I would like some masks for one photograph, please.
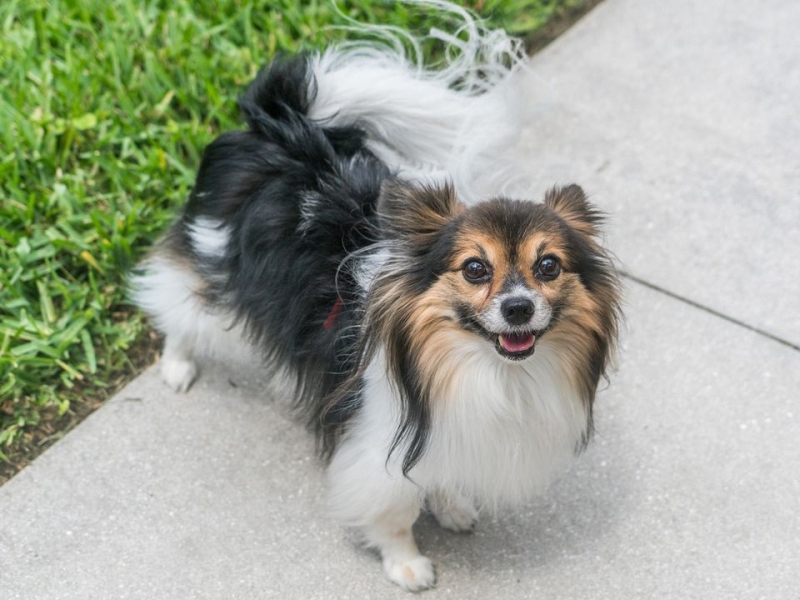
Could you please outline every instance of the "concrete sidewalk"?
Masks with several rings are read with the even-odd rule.
[[[557,182],[579,182],[613,218],[609,241],[627,272],[627,321],[620,368],[597,401],[597,437],[569,474],[525,508],[481,521],[474,535],[450,534],[425,517],[417,526],[421,549],[437,563],[439,584],[426,598],[681,599],[800,599],[800,240],[800,4],[796,2],[607,0],[536,59],[530,91],[537,102],[546,87],[549,98],[531,126],[531,167],[545,188]],[[321,467],[313,457],[312,439],[262,392],[267,383],[252,365],[209,366],[188,395],[172,395],[151,369],[0,490],[0,599],[408,598],[383,578],[377,558],[324,517]]]

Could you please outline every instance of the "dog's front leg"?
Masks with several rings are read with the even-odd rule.
[[[379,549],[382,558],[384,571],[390,580],[405,589],[411,591],[418,591],[432,587],[435,582],[435,572],[431,561],[420,553],[413,536],[412,527],[420,512],[419,502],[412,504],[393,506],[378,516],[374,521],[363,528],[366,537],[369,544]]]
[[[328,470],[330,497],[330,506],[334,516],[343,523],[358,528],[363,534],[368,545],[379,550],[385,573],[391,581],[409,591],[418,591],[432,587],[435,582],[435,573],[431,561],[420,553],[413,536],[412,527],[419,515],[424,499],[424,492],[414,483],[399,472],[399,466],[387,464],[385,451],[381,452],[366,438],[355,435],[344,440],[335,455]]]
[[[457,493],[448,494],[440,489],[428,495],[427,502],[428,508],[442,527],[457,532],[470,532],[474,530],[478,520],[478,512],[471,501],[466,497]]]

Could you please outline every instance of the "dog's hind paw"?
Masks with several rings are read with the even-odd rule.
[[[167,385],[177,392],[186,392],[197,377],[198,373],[198,369],[196,363],[190,359],[180,359],[166,356],[162,358],[160,366],[162,378]]]

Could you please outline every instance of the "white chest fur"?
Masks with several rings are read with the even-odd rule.
[[[586,407],[571,384],[558,349],[543,339],[530,359],[516,364],[500,358],[486,341],[477,339],[474,343],[461,345],[440,367],[453,371],[440,379],[447,382],[431,401],[432,427],[423,459],[409,473],[411,479],[426,491],[439,490],[454,492],[470,497],[481,506],[516,503],[543,489],[555,473],[569,463],[587,429]],[[365,388],[364,411],[353,432],[364,444],[385,449],[395,430],[399,416],[399,405],[379,358],[369,371]],[[403,451],[399,448],[386,467],[398,471]]]

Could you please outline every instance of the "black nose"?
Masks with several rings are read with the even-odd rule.
[[[508,323],[512,325],[522,325],[528,322],[534,314],[534,306],[532,301],[526,298],[518,297],[505,299],[501,305],[501,312]]]

